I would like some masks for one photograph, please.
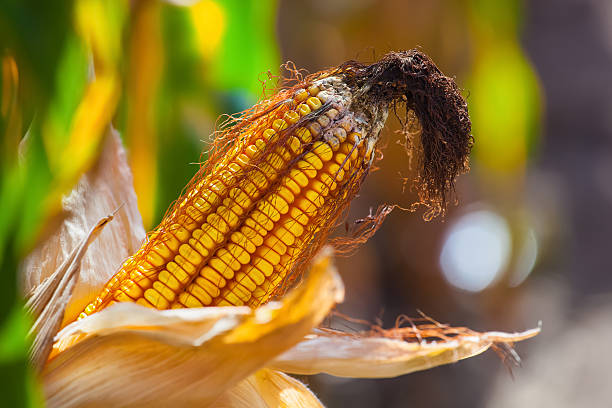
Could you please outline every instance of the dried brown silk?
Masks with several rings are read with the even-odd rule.
[[[292,71],[295,85],[278,91],[275,95],[221,124],[207,158],[182,195],[169,210],[160,225],[149,236],[148,242],[122,266],[121,270],[114,276],[94,303],[93,311],[100,310],[112,301],[113,291],[120,287],[150,250],[168,235],[175,233],[173,229],[189,216],[186,209],[193,203],[204,188],[214,182],[214,175],[238,157],[251,140],[249,135],[260,134],[272,126],[272,122],[294,108],[291,100],[298,90],[307,88],[313,84],[327,84],[336,94],[319,109],[301,117],[297,122],[278,132],[275,138],[266,145],[264,152],[225,184],[228,190],[252,176],[270,152],[287,145],[290,137],[300,128],[316,120],[332,109],[337,109],[359,125],[365,140],[361,147],[355,146],[362,153],[366,144],[370,149],[378,144],[380,131],[383,127],[389,109],[405,106],[406,117],[402,131],[406,136],[406,148],[416,163],[417,175],[412,184],[418,195],[418,203],[428,207],[424,217],[428,219],[445,212],[457,176],[469,169],[468,156],[473,142],[466,103],[453,80],[443,75],[428,56],[417,50],[388,53],[378,62],[368,65],[353,61],[346,62],[338,67],[311,75],[303,79],[297,71]],[[348,176],[348,180],[328,195],[323,206],[309,221],[304,235],[298,239],[299,250],[298,255],[285,264],[277,266],[284,279],[256,301],[260,304],[285,293],[303,273],[310,260],[327,239],[330,232],[338,223],[372,166],[372,160],[361,160]],[[383,205],[374,216],[366,218],[352,236],[336,238],[331,243],[342,253],[369,239],[394,207]],[[274,191],[293,167],[312,147],[315,138],[304,150],[302,154],[292,158],[266,190]],[[422,129],[419,140],[409,130],[409,115],[416,115]],[[148,271],[148,278],[154,279],[162,268]],[[337,98],[343,98],[347,105],[342,105]]]

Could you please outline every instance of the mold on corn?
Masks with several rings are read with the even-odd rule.
[[[234,305],[258,306],[284,290],[302,273],[307,262],[322,244],[350,201],[356,194],[374,159],[374,151],[391,106],[399,101],[418,114],[423,101],[409,100],[411,91],[401,67],[409,63],[410,58],[424,58],[417,50],[388,56],[380,62],[369,66],[353,63],[314,75],[252,108],[220,132],[210,157],[175,205],[140,250],[127,260],[98,296],[81,314],[83,318],[116,302],[133,302],[158,309]],[[462,115],[463,104],[449,115]],[[466,167],[458,166],[449,182]],[[469,128],[460,136],[469,142]],[[389,65],[378,72],[374,68]],[[424,114],[419,120],[429,119]]]

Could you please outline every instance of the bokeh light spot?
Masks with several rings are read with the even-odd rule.
[[[451,226],[444,243],[440,256],[440,263],[445,279],[455,287],[472,292],[479,292],[489,286],[504,269],[508,262],[511,251],[511,234],[507,223],[504,218],[493,212],[485,210],[480,210],[466,214]]]

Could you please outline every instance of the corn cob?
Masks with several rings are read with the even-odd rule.
[[[118,272],[79,317],[85,317],[115,302],[132,302],[159,309],[208,306],[245,305],[255,307],[286,289],[291,281],[298,278],[308,260],[323,242],[345,208],[357,192],[373,161],[374,151],[392,103],[404,103],[420,119],[423,130],[422,144],[424,152],[420,174],[422,201],[445,201],[445,193],[458,173],[466,169],[470,143],[469,126],[465,104],[452,80],[443,76],[425,55],[417,51],[390,54],[377,64],[365,65],[351,62],[332,70],[316,74],[264,101],[245,113],[219,135],[211,156],[173,208],[139,251],[125,261]],[[441,166],[430,157],[441,151],[453,160]]]

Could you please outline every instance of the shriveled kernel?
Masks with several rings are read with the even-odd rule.
[[[156,290],[152,288],[148,288],[144,293],[144,298],[153,306],[158,309],[167,309],[170,305],[167,299],[166,299]]]
[[[341,127],[336,127],[332,132],[332,133],[340,142],[344,142],[347,138],[347,132]]]
[[[311,108],[306,104],[302,103],[297,106],[297,112],[302,116],[304,116],[310,113],[311,113]]]
[[[320,124],[316,122],[312,122],[307,125],[308,130],[310,131],[313,136],[317,136],[322,132],[322,128]]]
[[[308,97],[307,102],[308,106],[313,110],[315,110],[319,109],[322,105],[321,101],[317,98],[313,96],[309,98]]]
[[[361,136],[359,133],[353,132],[348,135],[347,139],[350,143],[354,145],[360,142],[361,138]]]
[[[327,116],[323,115],[322,115],[317,118],[317,122],[324,128],[328,126],[331,122],[331,121]]]
[[[292,110],[286,112],[283,117],[285,121],[286,121],[291,124],[295,124],[299,119],[300,117],[298,113]]]
[[[336,151],[338,150],[340,146],[340,142],[338,138],[333,135],[329,134],[330,135],[326,135],[325,138],[326,142],[328,143],[332,150],[332,151]]]
[[[326,110],[326,116],[333,120],[333,119],[337,117],[339,113],[337,109],[333,108]]]
[[[279,132],[287,128],[288,126],[286,122],[282,119],[276,119],[273,121],[272,128],[278,132]]]

